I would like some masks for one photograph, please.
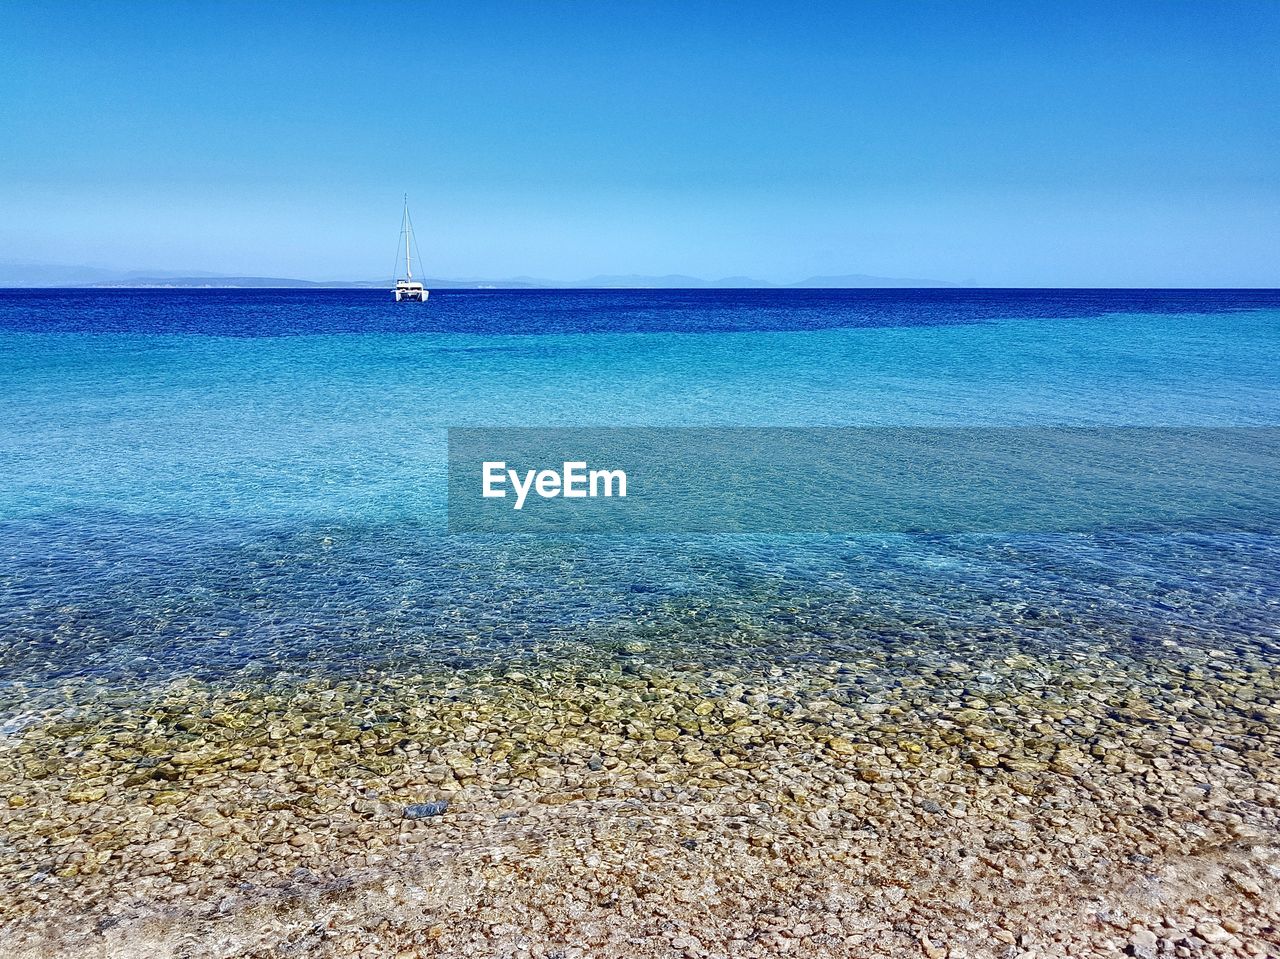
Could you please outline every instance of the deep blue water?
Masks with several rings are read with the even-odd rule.
[[[1115,314],[1213,314],[1278,308],[1280,295],[1274,290],[1024,290],[1020,289],[712,290],[546,290],[433,291],[428,310],[409,310],[391,301],[382,291],[356,290],[119,290],[75,291],[73,304],[64,290],[0,290],[0,330],[32,332],[174,334],[233,336],[309,335],[333,333],[442,333],[492,335],[541,335],[571,333],[683,333],[805,331],[845,328],[922,327],[1015,320],[1093,318]]]
[[[391,303],[380,291],[0,291],[0,697],[11,712],[66,682],[101,681],[117,689],[191,673],[213,678],[369,669],[401,670],[575,655],[609,664],[642,639],[653,661],[755,664],[857,657],[869,647],[926,642],[950,653],[1040,643],[1140,655],[1173,643],[1274,661],[1280,636],[1280,546],[1273,535],[1237,532],[1093,533],[994,536],[658,537],[541,543],[444,534],[444,429],[480,425],[1280,425],[1280,293],[1272,291],[441,291],[425,305]]]

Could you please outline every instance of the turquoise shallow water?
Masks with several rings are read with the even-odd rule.
[[[442,293],[423,308],[388,305],[381,293],[107,292],[65,299],[42,293],[0,292],[0,639],[0,673],[8,712],[67,683],[155,682],[188,672],[215,678],[583,656],[607,660],[638,636],[656,659],[767,664],[845,654],[922,630],[940,643],[1156,644],[1167,639],[1273,656],[1280,633],[1280,545],[1271,534],[1204,530],[991,536],[661,537],[550,543],[444,534],[445,429],[458,426],[721,425],[1062,425],[1256,426],[1280,424],[1280,294],[981,292]]]

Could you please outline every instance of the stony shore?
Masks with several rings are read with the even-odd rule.
[[[628,660],[611,668],[560,661],[492,671],[317,678],[267,686],[179,682],[140,694],[82,696],[14,722],[0,749],[0,954],[7,956],[774,956],[1278,956],[1280,945],[1280,669],[1261,658],[1183,651],[1162,657],[1005,651],[997,655],[793,664],[762,671]]]

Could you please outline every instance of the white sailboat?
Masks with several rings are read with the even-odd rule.
[[[394,297],[396,302],[407,301],[425,303],[430,295],[421,282],[414,280],[412,273],[412,248],[414,244],[412,224],[408,209],[406,193],[405,197],[401,235],[404,246],[405,278],[397,276],[394,280]],[[398,255],[397,257],[397,274],[398,272]]]

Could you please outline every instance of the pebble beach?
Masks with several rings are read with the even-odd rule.
[[[1103,656],[898,649],[875,659],[761,673],[649,665],[639,644],[611,670],[558,662],[536,669],[357,679],[254,689],[179,683],[151,694],[29,716],[4,741],[0,803],[3,837],[0,946],[6,955],[287,955],[772,956],[1274,956],[1280,936],[1280,667],[1232,656],[1171,651],[1152,661]]]

